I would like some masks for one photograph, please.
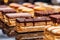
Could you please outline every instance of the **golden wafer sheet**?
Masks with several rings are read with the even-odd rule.
[[[16,26],[18,27],[22,26],[23,28],[25,26],[24,23],[17,23],[16,21]]]
[[[39,26],[46,25],[46,23],[44,22],[37,22],[36,21],[35,26]]]
[[[0,19],[3,19],[2,12],[0,12]]]
[[[33,26],[33,23],[26,23],[26,26]]]
[[[15,19],[8,19],[7,25],[11,27],[12,26],[16,26],[16,22]]]
[[[31,26],[29,27],[22,27],[18,28],[19,30],[20,31],[16,30],[18,33],[25,32],[29,32],[40,31],[44,31],[44,27],[46,26],[33,26],[35,27]]]

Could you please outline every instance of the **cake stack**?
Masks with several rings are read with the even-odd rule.
[[[53,27],[48,27],[46,28],[44,34],[45,32],[45,35],[44,40],[60,40],[60,34],[59,30],[60,32],[60,27],[58,26],[51,26]]]
[[[6,6],[6,5],[0,5],[0,23],[1,23],[1,27],[0,28],[1,28],[4,34],[7,34],[9,37],[15,36],[16,37],[16,40],[24,40],[25,39],[31,40],[32,39],[32,40],[39,40],[42,39],[41,36],[43,36],[44,35],[46,37],[46,40],[54,40],[58,38],[57,36],[58,36],[59,34],[58,34],[59,32],[58,31],[59,31],[59,26],[60,26],[60,6],[56,6],[56,5],[50,5],[46,3],[43,3],[43,2],[35,2],[34,4],[31,4],[31,3],[23,3],[23,4],[11,3],[11,4],[9,4],[9,6]],[[57,30],[57,29],[55,29],[56,27],[58,28],[58,31],[55,32],[55,30]],[[48,29],[51,27],[51,29],[53,29],[53,30]],[[48,27],[48,28],[45,28],[45,27]],[[57,34],[55,34],[57,32]],[[24,35],[26,35],[24,36]],[[56,36],[56,35],[58,35]],[[44,34],[45,34],[45,35]],[[48,36],[48,37],[47,36]],[[44,38],[45,39],[45,38]],[[51,39],[50,39],[51,38]]]

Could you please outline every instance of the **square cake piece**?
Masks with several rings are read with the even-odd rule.
[[[54,23],[56,26],[56,24],[60,24],[60,15],[59,14],[57,15],[50,15],[50,17]]]
[[[1,12],[0,14],[2,21],[4,17],[5,20],[5,14],[8,13],[16,13],[16,10],[13,9],[9,7],[5,7],[7,8],[0,8],[0,12]]]
[[[52,24],[50,23],[49,22],[51,22],[52,22],[50,18],[49,17],[41,16],[43,17],[38,17],[34,18],[34,25],[36,26],[47,25],[48,25],[48,22],[50,25]]]
[[[60,40],[60,27],[58,26],[51,26],[53,27],[49,27],[43,32],[45,33],[45,37],[46,39],[55,40]]]
[[[31,19],[25,19],[25,22],[27,27],[32,26],[33,26],[33,18],[29,18]]]
[[[17,27],[22,27],[26,26],[25,23],[25,18],[17,18],[16,21]]]
[[[28,13],[13,13],[9,14],[9,13],[5,15],[5,16],[7,20],[7,24],[12,25],[14,24],[12,23],[17,24],[15,22],[17,21],[15,21],[17,17],[18,18],[32,18],[32,15]]]

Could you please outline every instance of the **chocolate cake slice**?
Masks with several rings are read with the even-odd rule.
[[[34,22],[35,26],[45,25],[49,24],[47,23],[51,21],[52,20],[48,17],[42,16],[44,17],[38,17],[34,18]]]
[[[25,22],[27,27],[35,25],[33,23],[33,19],[31,18],[29,19],[25,19]]]
[[[50,15],[51,18],[54,23],[56,23],[60,24],[60,15]]]

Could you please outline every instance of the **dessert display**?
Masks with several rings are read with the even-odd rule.
[[[39,40],[44,38],[44,40],[60,40],[60,26],[59,28],[60,24],[60,6],[56,5],[53,5],[42,2],[35,2],[34,4],[30,3],[25,3],[21,4],[15,3],[11,3],[8,5],[0,5],[0,27],[5,35],[6,33],[8,37],[15,37],[16,39],[17,40]]]

